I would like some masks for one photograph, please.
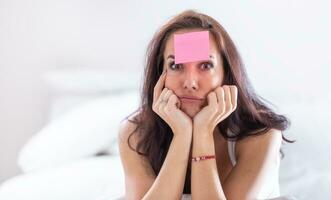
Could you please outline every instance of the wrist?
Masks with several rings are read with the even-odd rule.
[[[195,127],[193,130],[193,136],[194,138],[207,139],[213,138],[213,134],[212,131],[211,131],[206,128],[199,127]]]
[[[188,131],[186,130],[184,131],[173,131],[173,138],[186,139],[190,139],[191,141],[192,137],[192,131]]]
[[[192,138],[193,144],[201,146],[209,146],[214,145],[214,139],[212,135],[213,134],[200,134],[196,133],[198,134],[194,134]]]
[[[170,127],[173,133],[177,133],[182,134],[180,133],[185,134],[192,134],[193,130],[193,128],[189,126],[188,126],[184,128],[176,127]]]
[[[196,156],[207,155],[211,155],[215,154],[214,141],[214,139],[209,137],[194,137],[192,143],[192,156]]]

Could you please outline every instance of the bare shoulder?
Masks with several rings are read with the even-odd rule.
[[[122,121],[119,127],[118,137],[119,143],[120,144],[127,143],[129,137],[132,133],[133,134],[131,139],[130,137],[130,142],[132,142],[134,144],[136,144],[138,140],[134,133],[136,130],[137,126],[138,125],[133,122],[132,121],[137,114],[135,114],[128,117],[128,118]]]
[[[249,136],[237,142],[236,149],[236,153],[238,157],[239,157],[244,154],[248,154],[250,152],[252,153],[270,151],[276,152],[280,149],[282,142],[282,133],[280,130],[276,129],[270,129],[269,131],[261,135],[257,135]]]
[[[140,155],[135,151],[139,140],[138,136],[137,131],[140,131],[137,128],[138,124],[134,123],[134,119],[138,114],[139,113],[134,113],[126,119],[122,121],[120,125],[119,124],[118,139],[118,143],[121,157],[135,158],[139,158],[142,160],[146,160],[145,157],[144,157]]]
[[[233,199],[256,199],[256,198],[262,190],[268,189],[267,185],[275,179],[270,178],[274,175],[278,175],[279,167],[279,149],[282,137],[281,131],[274,129],[270,129],[269,131],[261,135],[255,135],[249,136],[237,142],[236,149],[238,152],[237,160],[236,164],[227,178],[223,188],[228,198]]]
[[[125,186],[126,190],[125,193],[126,199],[141,199],[144,195],[149,189],[155,180],[155,176],[151,166],[145,156],[141,155],[136,152],[136,146],[138,141],[137,134],[134,134],[136,130],[137,125],[130,121],[134,118],[132,116],[122,122],[119,129],[118,138],[119,150],[125,177]],[[130,145],[132,148],[129,147],[128,138],[130,137]]]

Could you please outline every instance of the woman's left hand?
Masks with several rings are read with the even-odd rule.
[[[208,105],[204,107],[201,111],[194,116],[193,121],[193,128],[194,132],[199,132],[195,134],[203,134],[200,136],[213,136],[213,132],[218,123],[219,123],[229,116],[237,107],[237,97],[238,91],[236,85],[223,85],[222,87],[218,86],[215,90],[210,92],[207,96]]]

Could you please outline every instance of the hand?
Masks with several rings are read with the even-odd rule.
[[[193,125],[192,120],[189,116],[179,109],[181,105],[179,100],[172,90],[167,89],[169,88],[164,88],[166,74],[165,70],[160,77],[157,83],[154,88],[153,103],[153,111],[157,113],[170,127],[175,135],[183,131],[190,132],[188,133],[192,134]]]
[[[238,91],[236,85],[223,85],[222,87],[218,86],[215,90],[211,92],[207,95],[208,105],[204,107],[201,111],[194,116],[193,120],[194,132],[197,130],[198,134],[205,134],[213,136],[213,132],[218,123],[219,123],[229,116],[237,107],[237,95]]]

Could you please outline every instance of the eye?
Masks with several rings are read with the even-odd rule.
[[[209,62],[205,62],[201,64],[201,68],[204,69],[208,70],[214,67],[213,63]]]
[[[179,70],[180,66],[181,67],[183,66],[180,64],[175,64],[174,62],[170,62],[172,63],[169,63],[169,68],[172,70]]]

